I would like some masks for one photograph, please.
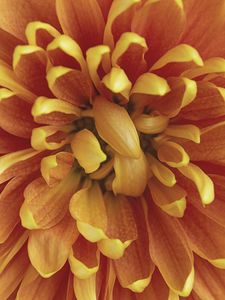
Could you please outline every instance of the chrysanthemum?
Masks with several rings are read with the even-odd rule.
[[[0,257],[0,299],[35,300],[164,300],[168,299],[223,300],[225,295],[225,131],[225,0],[0,0]]]

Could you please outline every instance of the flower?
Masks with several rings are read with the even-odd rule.
[[[0,299],[63,299],[67,300],[160,299],[222,299],[225,293],[225,210],[224,206],[225,184],[224,151],[225,129],[225,55],[224,40],[225,0],[193,0],[31,0],[0,0],[0,166]]]

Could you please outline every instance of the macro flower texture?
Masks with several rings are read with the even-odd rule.
[[[225,294],[225,0],[0,0],[0,246],[0,300],[10,300],[223,300]]]

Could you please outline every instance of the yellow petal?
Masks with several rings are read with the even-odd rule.
[[[74,292],[77,300],[97,300],[96,291],[96,274],[93,274],[92,276],[86,279],[79,279],[75,277],[74,278]]]
[[[164,132],[167,135],[174,137],[182,138],[187,139],[196,143],[200,143],[200,130],[197,126],[190,124],[191,125],[187,124],[188,125],[169,125]]]
[[[94,180],[99,180],[104,178],[112,171],[114,163],[114,160],[112,159],[102,164],[102,165],[99,169],[91,174],[90,173],[90,178]]]
[[[122,155],[129,157],[136,158],[140,157],[141,151],[140,144],[138,135],[136,129],[125,108],[122,107],[114,103],[109,102],[108,100],[99,96],[95,98],[93,107],[96,126],[98,132],[102,139],[106,141],[109,145]]]
[[[179,170],[183,175],[191,180],[196,186],[200,195],[202,202],[202,203],[206,205],[211,203],[214,199],[214,186],[212,180],[197,166],[191,163],[187,164],[189,165],[179,168]]]
[[[165,54],[151,67],[151,71],[159,69],[163,67],[169,63],[176,62],[193,62],[197,65],[203,66],[203,62],[197,50],[194,48],[186,44],[181,44],[171,49]]]
[[[71,145],[73,153],[75,157],[78,161],[79,163],[84,169],[86,173],[91,173],[97,170],[102,162],[106,160],[107,156],[105,154],[102,150],[98,140],[92,132],[86,129],[82,129],[84,130],[77,132],[71,142]]]
[[[156,158],[149,154],[147,157],[148,160],[150,165],[152,172],[157,179],[163,184],[169,187],[173,186],[176,182],[176,180],[175,176],[171,170],[165,166],[160,162]]]
[[[147,160],[143,152],[142,152],[140,157],[138,159],[125,157],[117,154],[115,154],[114,161],[115,178],[112,184],[112,188],[115,194],[121,194],[136,197],[142,195],[146,187],[149,175],[148,169],[149,169]]]
[[[151,178],[149,182],[149,189],[152,196],[152,198],[156,205],[158,205],[163,211],[172,216],[177,217],[183,217],[186,207],[186,192],[179,185],[175,185],[172,187],[167,187],[159,182],[155,178]]]
[[[78,229],[83,236],[88,240],[92,242],[95,242],[107,236],[105,234],[107,223],[107,217],[106,210],[101,189],[97,183],[93,183],[91,187],[86,188],[82,189],[73,195],[71,199],[69,208],[72,216],[77,222]]]
[[[149,115],[145,114],[142,114],[134,118],[134,123],[136,127],[140,132],[148,134],[157,134],[163,132],[167,127],[169,120],[169,118],[165,116],[158,114]]]
[[[28,23],[26,28],[25,33],[27,40],[30,45],[37,45],[41,47],[43,47],[43,43],[39,44],[40,42],[38,39],[39,30],[40,31],[42,31],[43,30],[49,34],[52,38],[52,39],[60,35],[60,32],[57,30],[52,26],[50,24],[38,21]]]

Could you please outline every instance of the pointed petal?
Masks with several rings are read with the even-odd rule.
[[[196,143],[200,143],[200,130],[197,126],[190,124],[191,125],[188,124],[184,125],[170,125],[165,129],[164,134],[174,137],[180,138],[187,139]]]
[[[148,236],[146,229],[147,224],[146,224],[143,210],[139,199],[134,199],[132,204],[135,217],[137,224],[138,236],[137,240],[132,243],[125,252],[123,257],[114,261],[115,268],[117,277],[120,283],[123,288],[127,288],[136,293],[142,292],[148,286],[151,279],[152,274],[154,270],[154,265],[150,257],[148,246],[149,243]],[[135,201],[139,201],[138,203]]]
[[[95,98],[93,107],[94,111],[94,115],[97,129],[100,136],[111,146],[122,155],[130,157],[137,158],[140,156],[140,144],[138,135],[134,125],[127,112],[124,108],[114,103],[109,102],[104,98],[99,96]],[[120,122],[124,125],[122,127]]]
[[[148,201],[149,207],[148,215],[149,217],[149,236],[150,240],[149,244],[151,256],[167,284],[172,290],[182,296],[188,296],[192,289],[194,281],[194,275],[193,258],[192,253],[188,245],[184,230],[177,220],[160,211],[155,205]]]
[[[69,0],[66,2],[63,0],[57,0],[56,3],[57,13],[59,20],[64,32],[69,35],[77,42],[81,45],[81,48],[85,51],[90,47],[97,45],[102,43],[103,33],[105,22],[100,8],[96,0],[88,0],[84,2],[81,0]]]

